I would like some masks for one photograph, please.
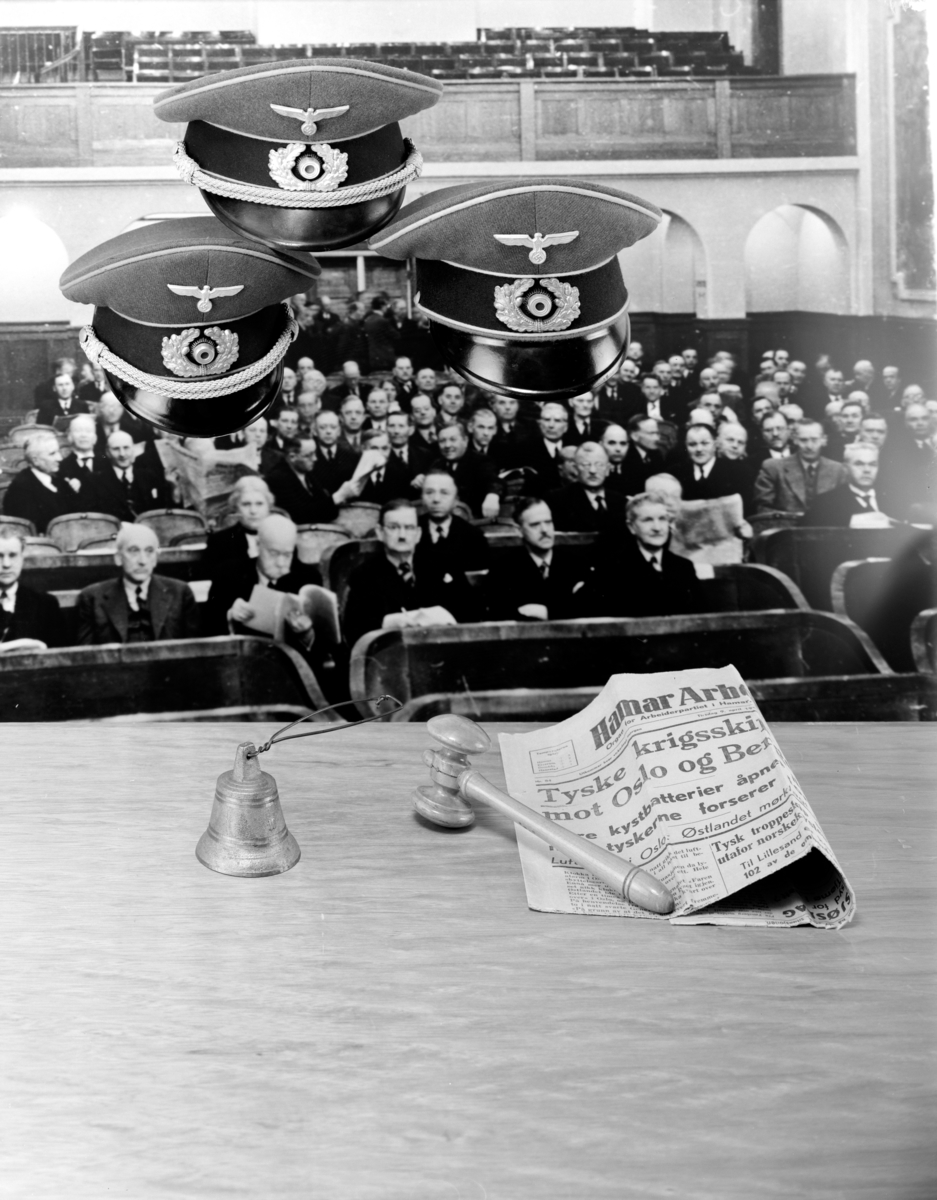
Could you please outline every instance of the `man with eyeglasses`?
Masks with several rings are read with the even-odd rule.
[[[342,623],[345,640],[351,647],[366,633],[376,629],[459,623],[481,617],[480,604],[474,598],[464,573],[448,560],[415,562],[415,550],[423,534],[414,502],[397,498],[384,504],[375,533],[382,549],[371,554],[351,572]]]

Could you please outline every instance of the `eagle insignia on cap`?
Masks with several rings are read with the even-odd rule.
[[[225,287],[213,288],[207,284],[201,287],[182,285],[167,284],[168,289],[178,296],[198,298],[197,309],[201,312],[206,313],[210,312],[213,306],[212,301],[216,298],[236,295],[243,290],[245,285],[237,285]]]
[[[500,243],[507,246],[524,246],[529,247],[531,251],[528,257],[531,263],[539,265],[546,261],[546,255],[545,248],[556,245],[567,244],[579,237],[579,230],[545,235],[536,231],[534,235],[520,234],[494,234],[493,237]]]
[[[201,377],[223,373],[236,361],[238,354],[238,336],[233,331],[214,326],[206,329],[191,328],[162,339],[162,358],[165,366],[175,375],[186,378]]]
[[[349,109],[349,105],[317,109],[312,107],[305,109],[270,103],[270,108],[279,115],[296,119],[302,122],[300,129],[305,136],[312,136],[317,132],[318,126],[316,122],[344,115]]]
[[[554,278],[531,279],[526,277],[494,288],[496,317],[515,332],[536,333],[554,332],[567,329],[580,314],[579,289]]]
[[[269,152],[269,174],[279,187],[290,191],[321,192],[336,190],[348,175],[348,154],[325,143],[291,143],[286,146]]]

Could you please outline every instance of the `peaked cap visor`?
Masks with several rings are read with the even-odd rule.
[[[266,63],[205,76],[171,88],[157,96],[153,104],[156,116],[168,122],[203,121],[244,136],[282,143],[313,140],[300,132],[301,119],[275,112],[271,103],[301,111],[349,106],[345,113],[323,119],[313,139],[330,143],[357,138],[435,105],[443,94],[440,82],[415,72],[362,60],[321,58]]]
[[[472,271],[512,277],[565,276],[594,269],[654,231],[663,215],[655,205],[634,195],[594,183],[542,177],[460,185],[431,192],[406,207],[369,244],[372,249],[391,259],[443,260]],[[532,239],[536,235],[577,235],[561,244],[543,244],[544,262],[532,262],[533,244],[504,244],[495,235]]]
[[[87,252],[67,268],[60,279],[60,288],[67,299],[111,310],[125,318],[145,325],[179,327],[205,326],[239,320],[308,289],[310,281],[320,274],[320,268],[311,256],[279,252],[229,229],[215,218],[208,216],[167,220],[116,236]],[[169,285],[195,289],[240,288],[234,295],[211,297],[209,312],[198,311],[199,296],[174,294]]]

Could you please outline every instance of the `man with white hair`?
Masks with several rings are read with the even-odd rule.
[[[4,524],[0,518],[0,651],[6,644],[25,638],[37,640],[49,647],[60,645],[62,633],[59,604],[54,595],[36,591],[20,583],[25,553],[25,537],[21,528]]]
[[[86,645],[146,642],[199,636],[199,620],[195,597],[187,583],[155,573],[159,552],[158,536],[148,526],[124,523],[117,535],[114,558],[120,572],[116,578],[87,586],[80,592],[77,605],[78,643]]]
[[[803,523],[812,526],[850,526],[855,515],[881,511],[875,490],[879,464],[879,452],[877,446],[865,443],[857,442],[846,445],[843,458],[847,474],[847,480],[829,491],[818,495],[807,511]]]
[[[123,522],[133,522],[140,513],[171,506],[172,494],[169,485],[139,460],[131,434],[119,429],[108,436],[106,446],[107,465],[94,475],[88,487],[82,490],[82,501],[88,510],[112,514]]]
[[[76,415],[70,423],[67,435],[71,453],[63,459],[59,472],[60,478],[67,482],[77,497],[87,501],[93,476],[106,465],[107,460],[97,447],[98,440],[96,422],[90,413]]]
[[[3,499],[3,513],[8,516],[20,517],[32,522],[38,534],[44,534],[48,523],[55,517],[76,510],[77,502],[73,491],[59,476],[62,457],[57,438],[52,432],[41,432],[32,436],[25,445],[24,454],[27,465],[14,477]]]
[[[210,634],[242,634],[258,636],[257,632],[244,624],[256,615],[250,601],[255,587],[259,585],[279,592],[297,594],[302,586],[310,581],[296,569],[294,555],[298,537],[296,524],[289,518],[279,514],[271,514],[259,522],[256,528],[257,557],[247,562],[230,560],[214,576],[208,598],[206,626]],[[289,611],[285,619],[285,640],[304,652],[313,642],[313,628],[311,618],[301,611]]]

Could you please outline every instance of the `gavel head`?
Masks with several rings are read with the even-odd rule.
[[[422,759],[430,769],[431,785],[415,788],[412,798],[416,811],[427,820],[438,825],[454,828],[469,827],[474,821],[474,810],[459,794],[458,777],[470,766],[467,755],[487,752],[491,745],[489,737],[481,727],[467,718],[454,714],[442,714],[427,721],[427,730],[443,749],[426,749]]]

